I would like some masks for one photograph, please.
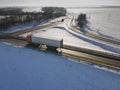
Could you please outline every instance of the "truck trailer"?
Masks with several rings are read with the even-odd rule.
[[[30,34],[29,36],[28,34],[26,38],[28,43],[32,43],[41,44],[53,47],[57,48],[61,48],[63,45],[63,39],[50,37],[51,36],[42,36],[38,34]]]

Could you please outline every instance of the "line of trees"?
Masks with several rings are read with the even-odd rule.
[[[61,7],[43,7],[42,10],[43,11],[45,16],[49,18],[56,18],[61,16],[65,16],[67,12],[67,10],[65,8]]]
[[[11,26],[18,25],[16,24],[21,24],[34,21],[39,21],[47,19],[51,19],[56,18],[61,16],[65,16],[67,11],[66,10],[65,8],[53,7],[43,7],[42,10],[44,12],[24,12],[20,10],[22,9],[1,9],[2,13],[0,12],[0,15],[6,15],[5,17],[0,19],[0,31],[1,29],[5,29],[5,30],[9,28]]]
[[[25,15],[25,13],[22,15],[15,15],[7,16],[3,18],[0,19],[0,27],[1,29],[5,29],[9,28],[9,27],[14,25],[21,24],[34,21],[39,21],[43,20],[42,13],[26,13]]]
[[[0,8],[0,15],[6,16],[7,15],[19,15],[23,13],[22,10],[22,8]]]

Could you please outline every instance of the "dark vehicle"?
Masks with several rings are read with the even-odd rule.
[[[61,22],[64,22],[64,19],[62,19]]]

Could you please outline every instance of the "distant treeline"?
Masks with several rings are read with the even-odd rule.
[[[42,10],[44,12],[45,16],[47,16],[49,18],[54,18],[62,16],[65,16],[67,12],[67,10],[65,8],[61,7],[43,7]]]
[[[7,15],[16,15],[23,14],[22,8],[0,8],[0,15],[4,16]]]
[[[0,15],[4,16],[3,15],[6,17],[0,19],[0,30],[2,29],[6,29],[12,26],[19,24],[21,24],[34,21],[39,21],[47,19],[51,19],[56,18],[61,16],[65,16],[67,12],[65,8],[53,7],[43,7],[42,10],[42,12],[23,12],[22,9],[16,8],[18,9],[7,9],[9,8],[5,9],[0,9]]]
[[[23,24],[29,22],[36,21],[40,21],[46,18],[42,16],[44,14],[40,13],[28,13],[25,15],[26,14],[22,15],[16,15],[6,16],[5,18],[1,18],[0,21],[0,28],[2,29],[6,29],[10,27],[11,26],[18,25],[19,24]]]

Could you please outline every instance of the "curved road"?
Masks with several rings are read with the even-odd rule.
[[[64,45],[63,48],[60,49],[62,54],[63,55],[69,57],[74,58],[78,60],[83,60],[87,62],[89,62],[95,64],[99,64],[97,65],[108,67],[113,69],[118,70],[120,71],[120,63],[119,58],[120,56],[116,56],[116,55],[112,57],[109,58],[104,56],[107,55],[103,53],[102,52],[97,54],[98,55],[94,54],[91,54],[92,52],[97,53],[95,52],[90,50],[86,50],[81,48],[80,49],[75,47],[67,46]],[[26,40],[24,39],[19,38],[18,36],[21,34],[28,33],[26,32],[31,32],[36,30],[45,28],[57,25],[61,23],[62,22],[57,21],[59,22],[55,22],[48,24],[36,27],[33,28],[20,31],[19,31],[5,35],[6,37],[5,37],[1,39],[0,40],[0,41],[9,43],[18,45],[22,46],[26,46],[27,44]],[[69,28],[73,30],[73,26],[69,25],[71,26]],[[1,37],[5,36],[2,34],[0,36]],[[107,54],[109,56],[111,54]]]

